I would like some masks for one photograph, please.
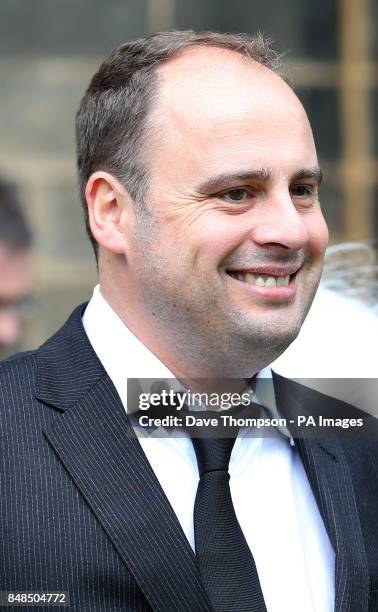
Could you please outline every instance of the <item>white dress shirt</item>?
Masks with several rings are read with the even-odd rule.
[[[335,586],[335,556],[299,455],[287,436],[262,437],[260,429],[257,438],[245,431],[240,432],[233,449],[229,467],[231,492],[236,514],[255,561],[268,612],[330,612],[334,610]],[[103,297],[97,285],[83,316],[83,324],[91,344],[116,388],[124,406],[127,411],[127,378],[175,378],[166,366],[126,327]],[[190,544],[194,550],[193,510],[198,481],[197,461],[190,438],[182,435],[178,437],[139,436],[140,443],[177,517]],[[270,369],[261,372],[260,376],[269,376]]]

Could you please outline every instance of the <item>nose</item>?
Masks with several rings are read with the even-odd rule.
[[[17,311],[13,308],[9,307],[0,309],[0,346],[4,346],[9,347],[17,343],[20,337],[21,327],[19,317]]]
[[[267,196],[261,204],[257,218],[250,233],[252,238],[255,243],[265,247],[275,247],[279,249],[296,251],[305,247],[309,240],[309,234],[306,222],[306,214],[299,212],[293,202],[290,194],[288,190],[283,190]]]

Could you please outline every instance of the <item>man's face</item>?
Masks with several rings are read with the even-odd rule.
[[[18,308],[22,302],[27,296],[30,290],[31,280],[31,255],[28,250],[15,250],[0,243],[0,358],[4,357],[10,353],[13,346],[17,344],[20,339],[21,329],[21,322]]]
[[[238,374],[245,375],[242,365],[255,356],[260,365],[268,363],[284,350],[296,336],[308,311],[318,284],[328,235],[317,197],[318,163],[311,129],[305,112],[291,89],[277,76],[253,62],[228,51],[208,48],[191,50],[160,69],[160,92],[151,119],[155,127],[150,139],[148,162],[151,177],[146,202],[146,211],[136,215],[133,239],[127,250],[128,273],[143,316],[153,318],[168,344],[203,356],[228,355],[237,364]]]

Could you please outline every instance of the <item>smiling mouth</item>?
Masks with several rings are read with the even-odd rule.
[[[289,286],[291,280],[294,278],[295,274],[279,275],[272,275],[260,273],[256,274],[248,272],[242,272],[226,271],[230,276],[235,279],[248,284],[263,287],[285,287]]]

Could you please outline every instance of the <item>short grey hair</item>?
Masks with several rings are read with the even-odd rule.
[[[91,81],[81,102],[76,118],[77,160],[80,194],[84,210],[87,231],[97,256],[97,244],[90,232],[88,214],[85,198],[85,188],[88,180],[92,173],[98,170],[107,171],[116,177],[127,189],[132,199],[139,205],[143,203],[148,183],[148,169],[143,161],[142,150],[147,138],[148,115],[152,107],[158,81],[156,73],[159,66],[191,47],[213,47],[231,50],[257,62],[282,76],[279,54],[271,47],[271,41],[259,33],[255,35],[211,32],[197,32],[189,30],[164,32],[129,42],[120,46],[103,62]]]

